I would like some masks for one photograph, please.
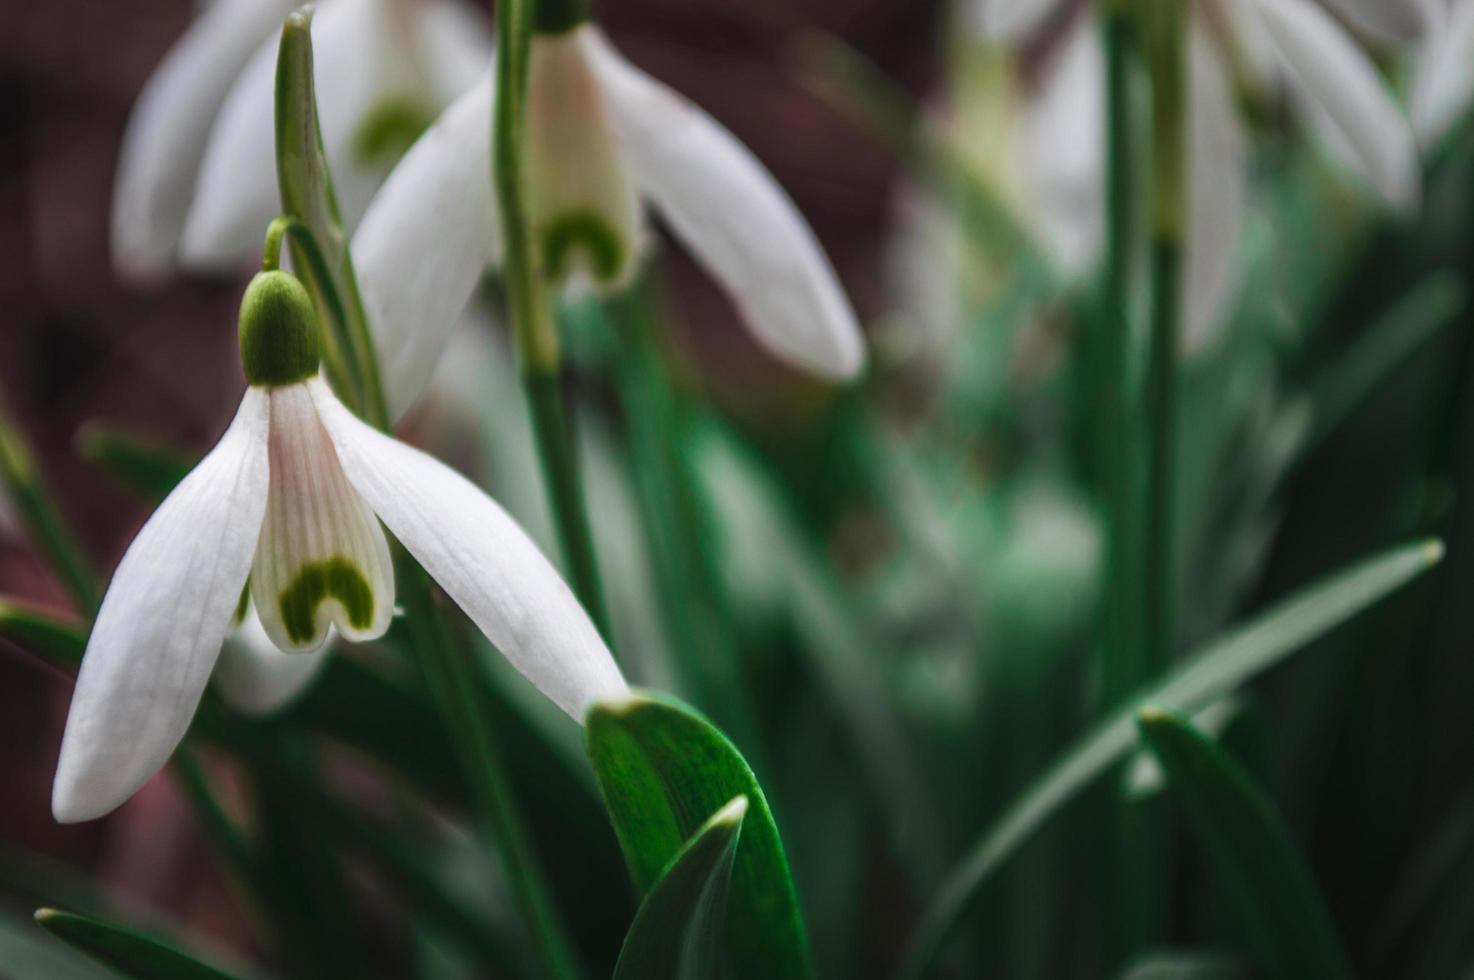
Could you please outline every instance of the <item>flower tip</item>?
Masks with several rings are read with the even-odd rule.
[[[70,778],[63,767],[58,772],[53,788],[52,801],[53,818],[60,824],[76,824],[100,818],[115,809],[121,801],[98,793],[96,785],[88,786],[87,782]]]
[[[1446,547],[1443,541],[1437,538],[1434,538],[1427,541],[1423,546],[1423,552],[1426,562],[1430,566],[1435,565],[1442,561],[1446,551]]]
[[[709,823],[714,824],[740,824],[744,818],[749,808],[749,798],[744,794],[739,794],[727,803],[710,818]]]

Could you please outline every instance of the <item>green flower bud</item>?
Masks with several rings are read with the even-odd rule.
[[[547,35],[562,34],[572,30],[589,20],[589,0],[539,0],[534,7],[534,29],[536,33]]]
[[[239,323],[239,341],[242,364],[247,381],[252,386],[279,387],[307,380],[318,372],[320,360],[318,321],[310,296],[298,280],[286,272],[271,270],[258,273],[247,287],[242,301]]]

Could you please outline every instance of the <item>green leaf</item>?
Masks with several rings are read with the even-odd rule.
[[[782,980],[812,976],[805,931],[782,843],[765,798],[748,764],[724,735],[693,710],[666,696],[635,692],[626,700],[596,704],[586,718],[586,745],[633,880],[641,896],[649,894],[685,842],[717,811],[737,796],[746,795],[749,807],[733,867],[726,931],[727,975]]]
[[[45,658],[60,667],[75,668],[80,662],[88,638],[79,625],[66,622],[28,603],[11,598],[0,597],[0,637]]]
[[[973,844],[925,912],[897,976],[913,980],[925,974],[950,931],[991,875],[1063,805],[1118,762],[1137,742],[1134,720],[1136,709],[1149,704],[1189,713],[1232,691],[1261,672],[1350,618],[1436,564],[1443,554],[1441,542],[1430,540],[1398,547],[1338,573],[1297,593],[1189,657],[1185,663],[1142,691],[1084,735],[1006,809]]]
[[[35,913],[36,922],[58,938],[96,960],[135,980],[232,980],[232,975],[198,960],[160,941],[119,926],[77,914],[43,908]]]
[[[116,980],[116,975],[42,931],[31,920],[17,921],[0,912],[0,974],[10,980]]]
[[[1120,980],[1238,980],[1247,974],[1231,957],[1218,953],[1173,950],[1155,952],[1143,956],[1121,973]]]
[[[103,422],[93,421],[82,426],[76,438],[77,449],[81,456],[101,468],[120,485],[147,501],[155,503],[162,501],[198,461],[178,449]]]
[[[1163,710],[1147,707],[1136,715],[1141,735],[1162,766],[1175,796],[1180,799],[1196,832],[1246,928],[1263,965],[1276,976],[1332,978],[1349,976],[1345,958],[1320,894],[1301,853],[1270,799],[1242,768],[1212,742],[1186,722]]]
[[[711,817],[675,857],[640,906],[625,941],[613,975],[616,980],[714,980],[721,977],[722,934],[733,863],[742,822],[749,807],[746,796],[738,796]]]

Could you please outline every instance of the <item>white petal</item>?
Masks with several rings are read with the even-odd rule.
[[[1081,17],[1059,53],[1059,60],[1027,107],[1027,122],[1030,154],[1026,178],[1040,233],[1058,265],[1069,275],[1084,275],[1100,252],[1104,231],[1104,193],[1103,189],[1105,149],[1104,61],[1097,27],[1091,18]]]
[[[1189,39],[1190,98],[1188,119],[1189,207],[1183,293],[1185,325],[1184,349],[1189,353],[1205,349],[1213,340],[1227,313],[1225,302],[1234,292],[1246,195],[1246,141],[1225,70],[1210,40],[1195,23]]]
[[[1474,0],[1454,0],[1449,17],[1442,30],[1430,35],[1418,53],[1412,99],[1412,115],[1419,140],[1424,148],[1430,148],[1447,133],[1469,111],[1474,99]]]
[[[1381,40],[1397,42],[1413,41],[1427,34],[1440,18],[1439,0],[1328,0],[1329,4],[1360,29]]]
[[[492,500],[463,477],[431,457],[374,430],[351,415],[320,381],[313,381],[313,390],[322,418],[332,436],[350,480],[391,531],[512,664],[558,706],[579,721],[592,701],[626,695],[628,687],[600,636],[567,585],[519,526]]]
[[[598,40],[596,27],[586,25],[565,34],[534,37],[530,49],[526,122],[526,159],[528,215],[544,274],[561,283],[578,274],[600,287],[616,289],[628,284],[637,266],[642,239],[641,208],[615,129],[603,89],[591,63]]]
[[[211,679],[214,688],[225,701],[242,713],[253,715],[270,714],[283,708],[307,687],[326,663],[332,636],[322,650],[306,653],[287,653],[277,648],[265,631],[253,606],[233,635],[227,638]]]
[[[269,467],[267,450],[268,406],[264,393],[249,388],[234,422],[220,442],[178,486],[143,527],[118,566],[90,636],[71,705],[53,789],[53,813],[61,823],[100,817],[125,801],[163,765],[185,733],[216,660],[247,577],[265,509]]]
[[[352,242],[353,258],[379,358],[391,414],[397,417],[413,404],[426,384],[451,331],[475,289],[483,269],[500,258],[500,245],[490,171],[491,80],[489,75],[461,96],[410,149],[373,199]]]
[[[424,97],[427,113],[434,109],[422,79],[416,80],[412,49],[404,43],[412,27],[398,22],[390,0],[330,0],[313,17],[314,78],[323,140],[344,222],[352,228],[383,175],[377,167],[359,165],[352,150],[355,133],[373,109],[392,100]],[[192,269],[228,270],[260,251],[263,230],[280,209],[275,159],[274,98],[278,37],[273,37],[260,47],[228,95],[208,142],[194,199],[181,242],[182,261]]]
[[[485,11],[480,5],[474,8],[454,0],[431,0],[422,7],[420,27],[422,62],[430,75],[430,80],[443,105],[448,105],[479,81],[492,65],[493,45]]]
[[[989,40],[1007,43],[1023,41],[1042,25],[1049,13],[1058,6],[1050,0],[969,0],[964,7],[966,25],[974,35]]]
[[[207,9],[174,46],[146,84],[133,111],[121,149],[112,206],[112,244],[115,264],[123,274],[138,279],[157,278],[170,270],[194,190],[195,180],[212,122],[234,80],[260,43],[271,35],[295,6],[295,0],[225,0]]]
[[[849,379],[861,372],[866,352],[854,313],[811,229],[783,190],[743,144],[702,110],[633,66],[602,40],[593,46],[594,62],[606,88],[638,186],[736,303],[757,339],[778,357],[830,378]]]
[[[319,649],[326,641],[330,624],[349,640],[360,641],[382,636],[391,624],[394,599],[393,567],[384,533],[366,503],[348,482],[327,431],[319,418],[310,386],[323,383],[315,379],[270,390],[270,436],[271,478],[265,518],[251,575],[252,598],[266,633],[281,650],[295,653]]]
[[[1321,8],[1308,0],[1252,0],[1299,96],[1319,109],[1334,127],[1344,153],[1343,163],[1364,177],[1392,207],[1404,211],[1416,207],[1420,180],[1418,156],[1410,125],[1393,101],[1373,63]]]

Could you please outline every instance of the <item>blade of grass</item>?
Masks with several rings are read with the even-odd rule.
[[[1208,645],[1162,679],[1141,691],[1084,735],[996,819],[975,842],[924,913],[896,977],[913,980],[926,974],[955,924],[994,872],[1065,804],[1130,751],[1136,742],[1134,711],[1147,703],[1189,713],[1228,693],[1434,566],[1442,558],[1442,545],[1435,540],[1407,544],[1357,564],[1303,590]]]
[[[161,941],[123,927],[85,916],[44,907],[35,913],[36,922],[53,935],[95,960],[135,980],[233,980],[233,975]]]

